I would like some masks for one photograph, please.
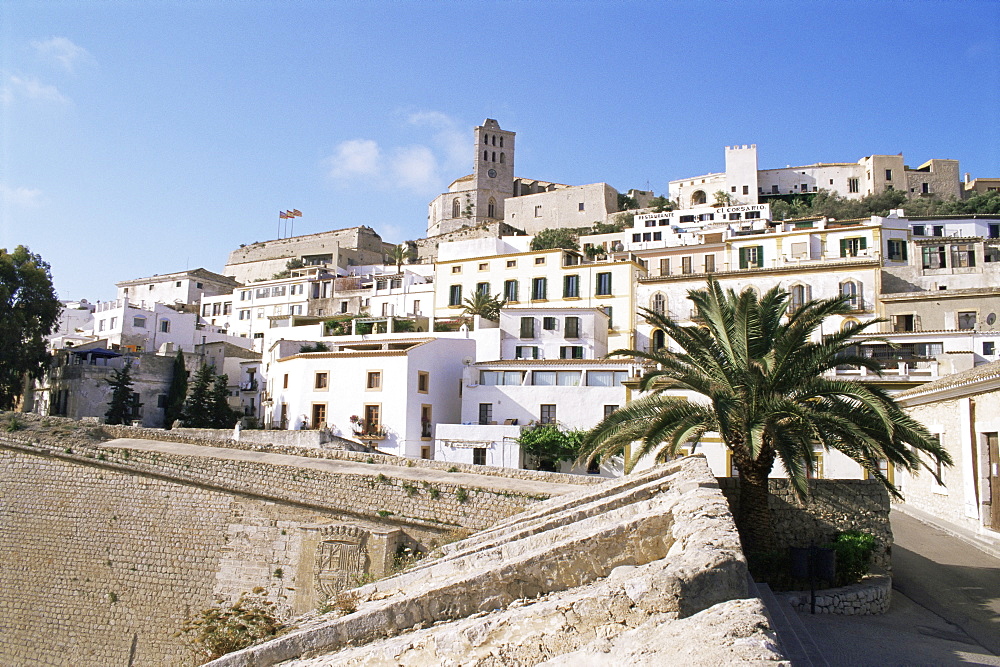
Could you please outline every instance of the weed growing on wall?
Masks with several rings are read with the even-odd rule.
[[[275,636],[286,627],[278,618],[275,603],[264,598],[264,588],[256,587],[249,593],[244,592],[232,606],[218,606],[203,610],[198,615],[183,626],[176,636],[187,636],[192,642],[197,653],[207,661],[213,660],[231,652],[245,648],[259,640]]]

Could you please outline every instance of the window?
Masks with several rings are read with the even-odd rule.
[[[596,293],[598,296],[607,295],[611,295],[612,291],[612,274],[609,272],[602,272],[597,274],[596,289]]]
[[[225,302],[223,305],[223,309],[222,314],[225,315],[230,315],[232,312],[232,302]]]
[[[957,314],[957,328],[961,330],[971,330],[976,328],[977,316],[977,311],[959,311]]]
[[[922,194],[930,194],[929,183],[924,182],[923,184],[922,182],[921,190]]]
[[[165,319],[160,322],[160,332],[165,333],[170,333],[170,321]]]
[[[507,260],[506,263],[506,268],[516,268],[517,266],[517,261],[515,260]]]
[[[587,371],[587,386],[602,387],[618,387],[622,386],[622,382],[628,378],[628,371],[596,370]]]
[[[800,309],[809,300],[810,294],[809,286],[803,285],[793,285],[790,290],[790,311],[794,312]]]
[[[578,205],[578,211],[583,211],[585,210],[585,206],[584,202],[579,202]]]
[[[580,296],[579,291],[579,275],[575,274],[564,276],[563,287],[563,298],[576,298]]]
[[[487,282],[481,282],[476,284],[476,293],[484,295],[489,296],[490,290],[490,284]]]
[[[991,356],[995,355],[995,341],[984,341],[983,344],[983,352],[982,352],[984,356]]]
[[[477,447],[473,449],[473,459],[472,463],[475,465],[486,465],[486,448],[482,447]]]
[[[560,346],[560,359],[584,359],[583,349],[584,350],[583,346]]]
[[[581,371],[532,371],[532,385],[537,386],[580,386]]]
[[[255,296],[258,298],[266,298],[270,297],[271,291],[267,286],[263,288],[257,288]]]
[[[274,286],[272,289],[272,296],[284,296],[286,293],[286,286],[280,285],[282,286]]]
[[[944,227],[939,225],[934,225],[936,226],[932,226],[932,235],[938,237],[944,236]]]
[[[314,378],[314,389],[319,390],[324,390],[328,388],[328,372],[316,372]]]
[[[860,189],[859,186],[859,178],[848,178],[848,193],[858,193]]]
[[[449,306],[460,306],[462,303],[462,285],[451,285],[449,289]]]
[[[552,404],[542,404],[540,407],[540,417],[539,421],[544,424],[552,424],[556,423],[556,405]]]
[[[847,302],[851,309],[856,310],[860,310],[862,307],[862,298],[859,283],[852,281],[841,283],[840,290],[841,296],[846,297]]]
[[[892,316],[892,324],[894,332],[912,332],[918,330],[918,317],[913,314],[901,314]]]
[[[890,169],[885,169],[885,180],[890,181],[892,180],[892,170]]]
[[[422,371],[418,371],[417,384],[417,391],[420,393],[428,393],[429,389],[429,373]]]
[[[491,197],[488,203],[488,214],[487,212],[488,217],[492,218],[496,217],[496,199]],[[500,156],[503,157],[503,155]]]
[[[800,185],[800,191],[804,192],[808,192],[809,186],[808,188],[808,184],[804,183]]]
[[[666,276],[670,274],[670,258],[661,258],[659,264],[659,271],[661,276]]]
[[[603,405],[603,417],[606,418],[608,417],[618,409],[619,405]]]
[[[970,244],[961,244],[951,246],[951,262],[952,268],[967,268],[976,266],[975,259],[974,245]]]
[[[523,379],[522,371],[488,371],[484,370],[480,372],[480,380],[479,384],[486,386],[499,386],[503,385],[512,386],[521,386]]]
[[[428,405],[421,405],[421,438],[432,438],[432,433],[431,429],[432,425],[432,406]]]
[[[763,251],[763,246],[751,246],[739,248],[739,265],[741,269],[754,268],[760,268],[764,266]]]
[[[340,306],[340,312],[343,313],[347,313],[348,311],[348,301],[341,301]]]
[[[889,260],[896,261],[907,261],[907,244],[905,240],[899,239],[889,239],[887,246],[887,256]]]
[[[462,266],[458,265],[460,266],[453,266],[450,271],[454,274],[458,274],[462,273]]]
[[[535,257],[534,260],[534,264],[537,265],[545,265],[546,263],[546,259],[543,255],[542,257]]]
[[[715,263],[715,254],[709,254],[704,256],[704,271],[707,273],[712,273],[716,270]]]
[[[534,278],[532,281],[532,300],[546,300],[547,296],[547,278]]]
[[[287,389],[289,385],[289,375],[284,373],[283,378],[283,389]]]
[[[534,329],[534,317],[520,317],[520,338],[525,339],[535,338]]]
[[[666,345],[666,335],[662,330],[658,329],[653,332],[651,341],[652,345],[652,350],[655,351],[663,349]]]
[[[856,257],[862,255],[867,246],[867,239],[863,237],[854,237],[852,238],[844,238],[840,239],[840,257]]]
[[[492,403],[479,403],[479,425],[489,425],[492,421]]]
[[[312,417],[311,428],[316,429],[322,428],[325,424],[326,420],[326,404],[318,403],[312,405]]]
[[[565,328],[564,335],[566,339],[579,338],[580,336],[580,317],[571,316],[565,318]]]
[[[995,239],[1000,237],[1000,224],[996,223],[988,223],[988,238]]]
[[[164,394],[157,395],[157,408],[167,408],[167,402],[168,396]]]
[[[537,204],[534,208],[534,217],[539,218],[537,217],[541,217],[542,206]]]
[[[146,317],[133,317],[133,326],[137,328],[146,328]]]
[[[176,281],[175,286],[176,287],[181,287],[181,281]],[[199,286],[200,288],[200,283]]]
[[[692,274],[692,256],[685,256],[681,258],[682,266],[682,274]]]
[[[613,321],[613,310],[611,306],[607,306],[602,309],[608,315],[608,328],[609,330],[614,328]]]
[[[536,346],[515,346],[515,358],[518,359],[529,359],[527,358],[535,359],[539,358],[539,348]]]
[[[553,317],[543,317],[543,330],[550,331],[556,330],[557,326],[557,318]]]
[[[487,262],[483,263],[479,263],[478,266],[478,270],[481,271],[487,271],[489,268],[489,264],[490,263]]]
[[[945,246],[924,246],[922,249],[922,269],[935,269],[946,268],[946,250]]]
[[[251,290],[242,290],[240,293],[240,299],[241,301],[250,300],[251,298]]]
[[[913,225],[912,230],[913,235],[918,236],[922,236],[926,235],[925,229],[926,229],[924,225]]]
[[[210,315],[211,313],[211,305],[209,304],[204,304],[202,310],[202,316],[206,317]]]
[[[504,300],[508,302],[518,302],[518,280],[507,280],[504,284]]]
[[[382,375],[381,371],[368,371],[367,374],[366,385],[366,389],[372,391],[377,391],[381,389],[381,381]]]

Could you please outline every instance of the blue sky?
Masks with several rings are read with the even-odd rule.
[[[1000,1],[824,2],[212,2],[60,2],[5,0],[0,3],[0,248],[26,244],[50,263],[61,299],[111,299],[116,281],[199,267],[220,272],[230,249],[277,236],[279,210],[297,208],[296,235],[367,224],[392,243],[424,235],[428,202],[472,167],[472,128],[490,116],[518,134],[517,175],[571,184],[605,181],[622,191],[635,187],[664,192],[670,180],[724,169],[724,145],[757,143],[761,168],[858,159],[874,153],[900,153],[913,167],[930,158],[953,158],[974,177],[1000,177]]]

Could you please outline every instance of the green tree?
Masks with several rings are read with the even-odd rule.
[[[493,321],[498,321],[500,316],[500,310],[506,302],[499,294],[491,296],[488,292],[475,291],[471,297],[465,299],[463,303],[464,315],[478,315],[486,319]]]
[[[105,414],[105,423],[115,425],[129,423],[137,407],[133,398],[133,380],[131,376],[132,359],[126,359],[123,369],[114,369],[111,377],[104,380],[113,388],[108,410]]]
[[[228,375],[214,375],[210,399],[211,428],[224,429],[233,428],[241,415],[229,406]]]
[[[183,351],[179,350],[173,364],[171,383],[169,387],[164,412],[164,425],[167,430],[171,429],[175,421],[181,418],[183,411],[188,385]]]
[[[182,422],[185,427],[194,428],[211,428],[213,423],[212,402],[212,388],[214,381],[213,368],[204,363],[196,373],[183,409]]]
[[[393,247],[389,254],[389,260],[397,266],[397,272],[401,271],[402,264],[407,260],[407,248],[402,244]]]
[[[618,210],[623,211],[637,209],[639,208],[638,204],[635,198],[626,194],[618,193],[617,200]]]
[[[619,222],[609,223],[598,222],[594,223],[588,233],[591,234],[604,234],[621,232],[625,227]]]
[[[0,409],[13,409],[23,393],[26,375],[29,379],[38,379],[43,375],[50,359],[45,338],[54,330],[62,307],[54,291],[49,264],[23,246],[18,246],[12,253],[0,248]]]
[[[572,461],[578,457],[585,432],[577,430],[562,431],[556,424],[538,424],[533,428],[523,431],[518,439],[522,452],[537,457],[539,461],[539,469],[557,471],[559,463],[563,461]]]
[[[828,374],[841,364],[855,365],[879,374],[879,362],[854,353],[854,337],[879,320],[856,323],[817,338],[816,334],[827,317],[849,313],[847,300],[840,298],[812,301],[789,313],[789,294],[776,287],[759,297],[750,287],[738,294],[710,278],[705,289],[688,291],[702,325],[682,325],[661,314],[644,309],[645,319],[668,335],[680,351],[664,348],[654,352],[620,350],[613,353],[648,360],[658,365],[642,377],[639,387],[646,395],[611,414],[586,436],[582,458],[603,459],[620,453],[628,443],[639,442],[635,452],[625,466],[630,470],[638,458],[654,452],[658,461],[671,459],[686,445],[695,445],[708,432],[718,433],[738,468],[740,496],[737,524],[748,553],[773,551],[775,543],[768,500],[768,479],[776,460],[781,461],[799,495],[808,493],[807,478],[815,463],[814,446],[843,451],[898,497],[898,492],[878,468],[881,460],[915,473],[927,464],[917,452],[950,466],[951,458],[921,424],[904,413],[886,392],[870,383],[840,380]],[[684,389],[699,396],[694,401],[667,392]]]
[[[653,211],[658,213],[662,212],[675,210],[676,206],[673,201],[663,196],[652,197],[649,204]]]
[[[722,190],[714,192],[714,206],[728,206],[732,205],[732,198],[730,194]]]
[[[564,228],[548,228],[540,231],[533,237],[529,247],[533,251],[556,248],[562,248],[570,250],[578,250],[579,246],[576,235],[573,230]]]

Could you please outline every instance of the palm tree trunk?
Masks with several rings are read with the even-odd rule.
[[[775,535],[772,523],[769,502],[768,471],[754,470],[745,470],[742,466],[739,471],[740,483],[739,510],[737,517],[737,524],[745,554],[774,552],[777,547]]]

